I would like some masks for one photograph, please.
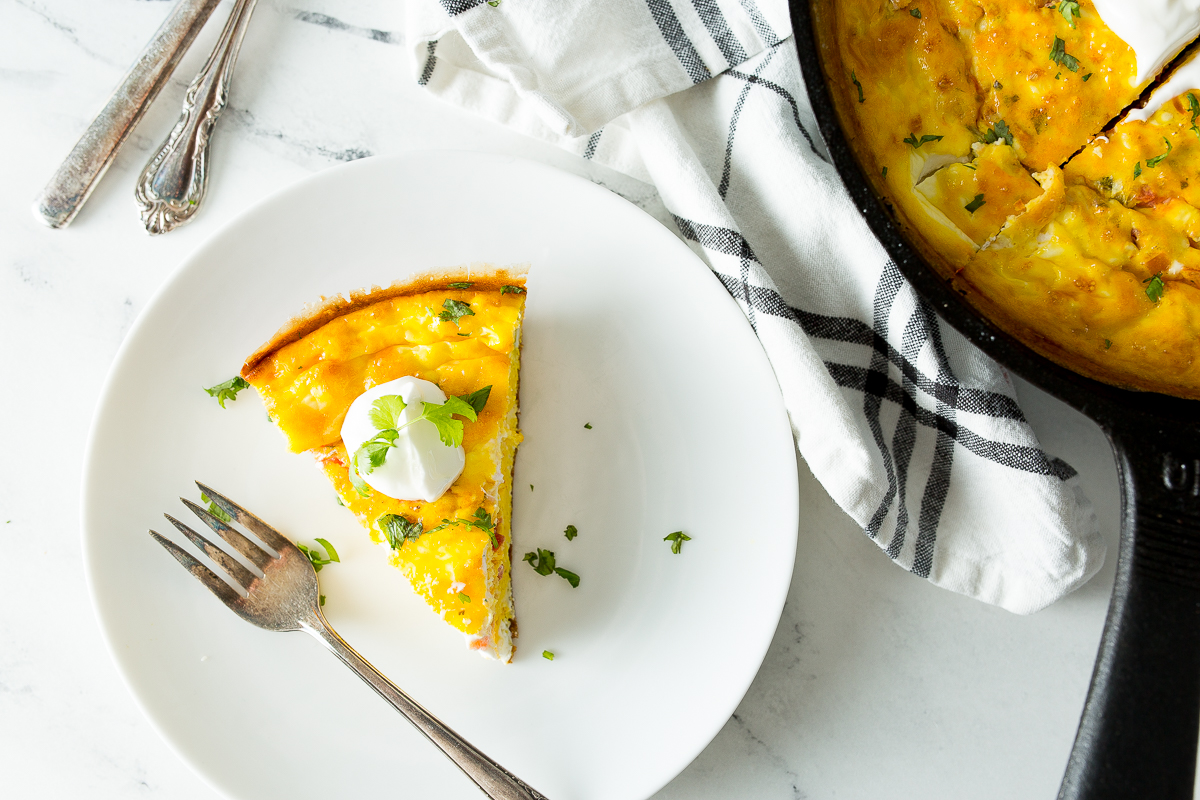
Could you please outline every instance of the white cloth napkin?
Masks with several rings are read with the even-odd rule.
[[[762,342],[777,375],[800,452],[830,495],[897,564],[941,586],[1022,614],[1038,610],[1087,581],[1103,562],[1105,548],[1090,505],[1077,489],[1072,467],[1044,453],[1022,414],[1007,374],[934,314],[912,289],[865,226],[830,165],[807,101],[783,0],[501,0],[408,0],[407,36],[416,80],[439,97],[654,184],[684,237],[735,297]]]

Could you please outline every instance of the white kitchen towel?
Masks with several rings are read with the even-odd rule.
[[[1043,452],[1019,408],[1007,373],[942,321],[913,290],[863,223],[830,164],[808,104],[783,0],[408,0],[407,38],[416,80],[437,96],[654,184],[684,237],[739,303],[765,348],[779,381],[799,450],[830,495],[896,563],[938,585],[1023,614],[1038,610],[1082,584],[1101,566],[1105,549],[1090,505],[1077,488],[1072,467]]]

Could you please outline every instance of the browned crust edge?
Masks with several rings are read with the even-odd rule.
[[[348,295],[335,295],[310,305],[282,326],[271,338],[248,357],[240,371],[241,377],[249,379],[261,362],[283,347],[296,341],[338,318],[376,303],[398,297],[447,288],[446,283],[471,281],[471,290],[498,290],[505,285],[525,287],[529,264],[510,265],[503,267],[480,263],[464,265],[419,273],[386,287],[375,286],[370,288],[351,291]]]

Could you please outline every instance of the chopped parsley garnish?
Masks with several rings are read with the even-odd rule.
[[[377,518],[377,525],[386,538],[391,549],[399,550],[406,541],[415,541],[425,532],[420,522],[411,520],[401,515],[387,514]]]
[[[534,486],[533,484],[529,484],[531,492],[534,491]]]
[[[548,650],[544,650],[542,655],[546,660],[553,661],[555,657],[554,653]]]
[[[1014,146],[1014,140],[1011,132],[1004,120],[998,120],[991,128],[984,132],[982,139],[984,143],[989,144],[994,143],[1001,140],[1010,147]]]
[[[249,388],[250,384],[239,376],[236,376],[229,380],[212,387],[204,389],[209,396],[217,398],[220,406],[225,409],[225,400],[236,400],[238,392],[244,389]]]
[[[910,15],[917,19],[921,19],[921,13],[919,9],[915,8],[909,10]]]
[[[691,537],[681,531],[676,531],[664,537],[664,541],[668,541],[672,542],[671,548],[671,552],[675,554],[680,554],[683,542],[691,540]]]
[[[495,8],[500,6],[502,0],[487,0],[487,4],[491,7]]]
[[[489,385],[471,393],[458,396],[465,402],[473,408],[477,414],[482,412],[490,396],[490,394],[493,386]]]
[[[452,322],[457,325],[460,319],[465,316],[475,316],[469,304],[461,301],[447,298],[443,304],[443,311],[439,313],[439,318],[443,321]]]
[[[888,166],[883,166],[882,169],[881,173],[881,177],[886,178],[888,171]]]
[[[473,282],[453,282],[447,284],[447,288],[459,290],[463,290],[468,289],[473,286]]]
[[[857,89],[858,95],[858,101],[860,104],[865,102],[865,99],[862,86],[855,74],[852,70],[851,76],[852,80]]]
[[[468,529],[475,528],[484,532],[488,535],[493,548],[499,547],[494,528],[494,522],[487,511],[483,507],[478,507],[472,518],[457,518],[453,520],[442,518],[442,523],[429,531],[431,533],[439,531],[455,525],[465,525]]]
[[[944,137],[941,135],[922,135],[919,140],[914,133],[910,133],[910,136],[904,139],[903,142],[910,144],[915,150],[928,142],[935,142],[940,140]]]
[[[319,604],[322,608],[325,604],[326,600],[326,596],[322,594],[320,595],[319,596]]]
[[[1200,101],[1198,101],[1194,93],[1188,92],[1187,97],[1191,118],[1191,130],[1200,138],[1200,128],[1197,127],[1196,121],[1198,116],[1200,116]]]
[[[1106,350],[1111,348],[1112,344],[1111,340],[1107,339],[1104,339],[1104,343],[1105,347]]]
[[[972,214],[986,203],[983,194],[977,194],[972,201],[965,205],[965,209]]]
[[[309,548],[301,543],[297,543],[297,547],[310,561],[315,571],[319,572],[326,565],[336,562],[340,563],[340,558],[335,548],[325,538],[316,538],[315,541],[319,543],[325,550],[325,556],[319,555],[317,548]]]
[[[1143,282],[1148,284],[1145,293],[1150,300],[1156,303],[1160,301],[1163,295],[1165,288],[1165,284],[1161,277],[1161,273],[1158,273]]]
[[[456,335],[463,337],[468,337],[472,336],[472,333],[467,332],[469,333],[457,333]]]
[[[462,602],[467,604],[471,603],[471,598],[466,594],[462,592],[458,592],[458,597]]]
[[[584,426],[585,429],[591,429],[594,427],[589,423],[585,423]]]
[[[1171,142],[1164,136],[1164,142],[1168,148],[1163,154],[1147,159],[1146,162],[1147,167],[1153,168],[1159,165],[1170,153],[1172,149]]]
[[[1051,61],[1060,65],[1072,72],[1077,72],[1080,67],[1079,61],[1074,57],[1066,53],[1064,40],[1056,36],[1053,42],[1049,57]]]
[[[569,524],[564,531],[565,538],[569,541],[573,540],[578,534],[578,530],[573,524]]]
[[[501,288],[501,295],[508,294],[522,294],[526,293],[526,289],[522,287],[513,285],[503,285]]]
[[[233,521],[233,517],[219,507],[203,491],[200,496],[201,502],[208,503],[207,511],[213,516],[225,523]]]
[[[1133,174],[1134,178],[1140,177],[1142,173],[1142,166],[1140,161],[1135,163]]]
[[[1088,73],[1082,76],[1082,82],[1086,82],[1092,77],[1093,73]]]
[[[522,560],[528,562],[538,574],[545,576],[556,574],[568,581],[572,588],[578,588],[580,580],[578,575],[561,567],[556,566],[555,553],[538,547],[536,552],[527,552]]]
[[[973,164],[963,164],[964,167],[972,171],[976,171],[977,167]]]
[[[1078,0],[1062,0],[1057,8],[1072,28],[1076,27],[1076,19],[1081,18],[1081,12]]]

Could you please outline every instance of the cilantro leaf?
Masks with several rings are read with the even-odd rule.
[[[1014,141],[1013,136],[1005,121],[1001,119],[996,122],[990,129],[984,132],[982,139],[984,143],[990,144],[1001,140],[1010,147],[1014,146]]]
[[[408,404],[398,395],[386,395],[375,400],[369,413],[369,419],[372,425],[381,430],[398,428],[400,415]]]
[[[203,491],[200,496],[201,502],[208,503],[207,511],[213,516],[225,523],[233,521],[233,517],[219,507]]]
[[[462,400],[470,406],[478,414],[482,412],[490,396],[492,386],[489,385],[474,392],[457,397]]]
[[[391,549],[399,550],[406,541],[415,541],[425,532],[420,522],[411,520],[401,515],[385,514],[377,519],[377,525],[386,538]]]
[[[523,287],[512,285],[503,285],[501,288],[501,295],[508,294],[525,294],[527,290]]]
[[[527,552],[522,560],[529,563],[538,574],[545,576],[551,575],[555,568],[555,556],[553,552],[538,547],[536,553],[532,552]]]
[[[554,661],[555,655],[552,651],[544,650],[542,655],[546,660]]]
[[[1133,174],[1134,179],[1141,176],[1142,172],[1142,166],[1140,161],[1135,163]]]
[[[371,497],[371,489],[362,478],[357,465],[357,451],[351,458],[351,463],[348,470],[348,477],[352,486],[361,497]]]
[[[910,133],[909,137],[905,138],[903,141],[909,144],[915,149],[917,149],[928,142],[935,142],[940,140],[944,137],[941,135],[922,135],[919,140],[917,138],[915,134]]]
[[[233,378],[209,388],[204,389],[209,396],[217,398],[220,406],[225,409],[225,400],[236,400],[238,392],[244,389],[249,388],[250,384],[238,375]]]
[[[461,445],[464,433],[464,427],[462,421],[454,419],[454,415],[464,416],[472,421],[476,421],[477,415],[473,407],[465,401],[458,397],[451,397],[443,404],[436,404],[423,402],[423,410],[420,419],[427,420],[435,425],[442,443],[450,447],[457,447]]]
[[[326,565],[336,562],[340,563],[340,558],[338,554],[331,544],[326,540],[322,538],[318,538],[314,540],[321,544],[325,551],[325,556],[321,555],[316,548],[310,548],[299,542],[295,546],[308,558],[315,571],[319,572]]]
[[[975,196],[973,200],[968,203],[964,206],[965,210],[973,214],[977,210],[985,204],[984,195],[980,193]]]
[[[1058,9],[1072,29],[1076,27],[1076,19],[1081,18],[1081,10],[1078,0],[1063,0],[1059,4]]]
[[[461,301],[447,298],[443,304],[443,311],[439,313],[439,318],[443,321],[453,322],[457,325],[460,319],[465,316],[475,316],[469,304]]]
[[[495,523],[488,512],[484,508],[478,507],[472,518],[458,518],[451,520],[443,518],[442,523],[429,531],[431,533],[439,531],[455,525],[464,525],[469,528],[476,528],[486,533],[489,537],[493,548],[499,547],[499,543],[494,530]]]
[[[1200,127],[1197,127],[1196,121],[1198,116],[1200,116],[1200,103],[1194,93],[1188,92],[1187,97],[1191,118],[1191,130],[1200,138]]]
[[[578,531],[575,525],[568,525],[564,531],[564,535],[568,541],[573,540],[578,535]]]
[[[691,537],[680,531],[676,531],[664,537],[664,541],[672,541],[671,550],[673,554],[680,554],[683,542],[691,540]]]
[[[1092,77],[1093,73],[1088,73],[1082,76],[1082,82],[1086,82]]]
[[[458,592],[458,597],[462,602],[468,604],[472,602],[470,596],[462,592]]]
[[[585,423],[584,428],[587,429],[591,430],[593,427],[590,423]]]
[[[1143,282],[1148,284],[1145,292],[1147,296],[1151,301],[1156,303],[1160,301],[1165,291],[1165,284],[1161,277],[1161,273],[1158,273]]]
[[[916,8],[912,8],[909,12],[912,17],[919,19],[923,18],[922,17],[920,10]]]
[[[1064,40],[1056,36],[1053,42],[1049,57],[1052,62],[1057,63],[1066,68],[1072,72],[1077,72],[1080,67],[1079,61],[1074,57],[1066,53]]]
[[[463,290],[468,289],[473,286],[473,282],[453,282],[447,284],[447,288],[458,290]]]
[[[1153,168],[1157,166],[1169,155],[1172,149],[1171,142],[1164,136],[1164,143],[1166,144],[1167,148],[1166,152],[1158,156],[1153,157],[1146,160],[1146,167]]]
[[[856,76],[855,72],[853,70],[851,74],[852,81],[856,87],[858,94],[858,101],[860,104],[865,102],[865,99],[862,86]]]
[[[579,575],[560,567],[555,567],[554,572],[558,575],[566,580],[574,588],[578,588],[580,581]]]

